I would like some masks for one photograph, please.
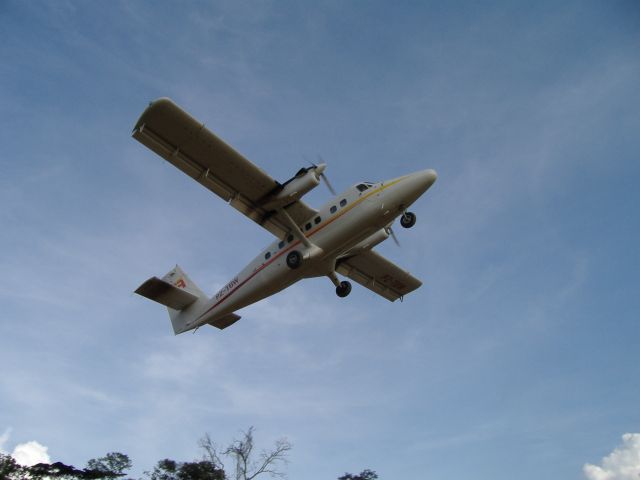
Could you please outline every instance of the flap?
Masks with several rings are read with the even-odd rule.
[[[384,257],[372,250],[342,260],[338,260],[336,268],[337,272],[350,278],[365,287],[389,300],[394,301],[415,290],[421,286],[422,282]]]

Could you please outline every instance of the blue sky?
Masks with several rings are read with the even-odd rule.
[[[639,292],[640,60],[640,9],[635,2],[329,2],[7,2],[0,3],[0,219],[1,223],[0,451],[37,440],[53,459],[78,465],[114,449],[131,455],[137,475],[165,456],[184,461],[199,457],[197,440],[206,432],[222,444],[253,424],[261,447],[285,435],[294,444],[288,477],[320,480],[371,467],[383,478],[568,479],[626,479],[620,458],[640,472],[640,433]],[[174,337],[163,308],[131,293],[144,280],[180,264],[205,291],[215,292],[272,240],[270,236],[129,136],[146,103],[162,95],[171,98],[274,177],[285,181],[310,159],[325,158],[332,183],[339,191],[361,180],[379,180],[426,168],[437,169],[439,181],[414,207],[419,223],[410,231],[398,229],[402,249],[389,242],[378,249],[424,281],[424,286],[401,303],[392,304],[357,286],[347,299],[338,299],[328,279],[313,279],[242,311],[242,320],[224,332],[209,329]],[[330,194],[320,187],[307,200],[318,207]]]

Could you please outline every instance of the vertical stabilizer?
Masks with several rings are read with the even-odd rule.
[[[142,284],[135,292],[150,299],[162,304],[167,307],[175,335],[193,329],[192,323],[200,312],[204,309],[209,299],[178,265],[161,279],[153,277]]]

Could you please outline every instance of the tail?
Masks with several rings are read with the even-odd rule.
[[[169,272],[161,279],[153,276],[137,288],[135,292],[167,307],[175,335],[196,328],[195,321],[199,313],[202,312],[209,299],[177,264],[176,267]]]

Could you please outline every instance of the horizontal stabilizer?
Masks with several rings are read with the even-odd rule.
[[[152,277],[145,282],[136,289],[135,293],[157,302],[175,310],[182,310],[196,301],[199,297],[156,277]]]
[[[208,323],[213,326],[222,330],[233,324],[238,321],[241,317],[235,313],[231,313],[221,318]]]

